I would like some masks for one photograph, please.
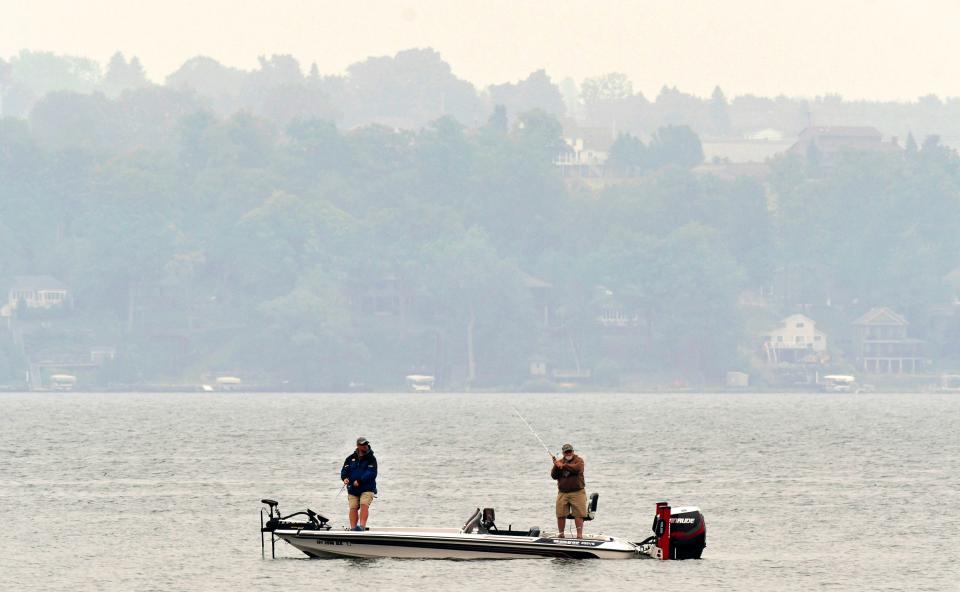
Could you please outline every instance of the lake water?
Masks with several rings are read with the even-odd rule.
[[[517,588],[694,590],[960,590],[960,397],[948,395],[678,394],[105,394],[0,394],[0,499],[5,527],[0,535],[0,591],[77,590],[128,591],[167,590],[484,590]],[[262,496],[279,500],[285,513],[311,506],[338,526],[346,521],[346,499],[338,494],[340,465],[358,434],[369,438],[380,462],[380,494],[371,511],[370,525],[459,527],[475,507],[495,506],[500,525],[552,527],[555,489],[546,452],[509,407],[513,403],[553,449],[570,440],[586,460],[587,490],[600,492],[599,514],[586,530],[640,540],[648,535],[656,500],[699,505],[707,519],[707,547],[702,561],[580,561],[562,560],[474,561],[308,559],[281,542],[276,560],[260,558],[259,509]]]

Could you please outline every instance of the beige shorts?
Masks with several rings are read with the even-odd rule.
[[[556,503],[556,516],[559,518],[565,518],[570,514],[577,518],[585,518],[587,515],[587,498],[585,488],[575,492],[558,492]]]
[[[349,509],[359,509],[360,505],[370,506],[373,502],[374,496],[373,492],[368,491],[362,493],[360,496],[348,495],[349,505]]]

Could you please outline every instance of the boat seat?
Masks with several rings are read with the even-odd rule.
[[[598,504],[598,500],[599,494],[595,492],[589,495],[587,503],[587,516],[584,517],[584,521],[589,521],[594,519]],[[576,519],[571,512],[566,518],[569,519]]]
[[[482,511],[482,515],[480,523],[480,532],[485,532],[496,531],[498,530],[495,524],[495,510],[492,508],[484,508]]]

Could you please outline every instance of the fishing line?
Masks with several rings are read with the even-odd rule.
[[[556,457],[550,450],[539,435],[537,433],[514,405],[510,404],[510,406],[516,414],[526,426],[529,430],[536,438],[543,447],[550,457],[554,460],[556,460]]]

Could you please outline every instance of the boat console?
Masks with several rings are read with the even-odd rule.
[[[506,536],[514,536],[535,537],[540,536],[541,529],[535,526],[525,530],[512,530],[512,524],[505,530],[497,527],[495,523],[495,512],[494,508],[485,508],[481,509],[477,508],[465,524],[461,531],[462,533],[491,534]]]

